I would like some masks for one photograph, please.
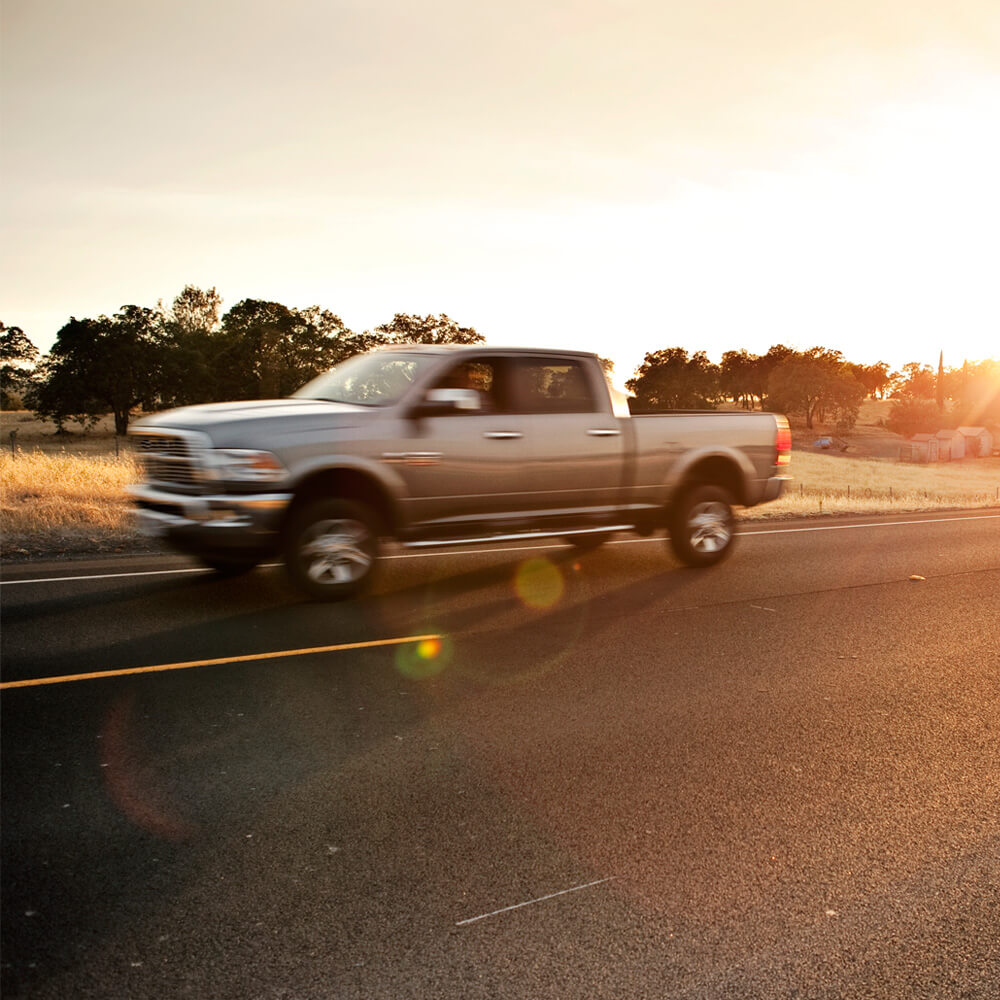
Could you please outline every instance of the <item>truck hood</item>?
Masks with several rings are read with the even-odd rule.
[[[183,407],[148,415],[134,422],[132,426],[138,434],[145,429],[174,429],[196,431],[209,435],[216,446],[246,446],[246,442],[264,436],[270,438],[290,432],[299,433],[349,427],[371,418],[377,411],[373,408],[353,406],[348,404],[304,399],[276,399],[203,404]]]

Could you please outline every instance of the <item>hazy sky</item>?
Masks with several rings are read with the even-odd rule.
[[[283,1],[2,0],[2,238],[0,320],[21,327],[45,350],[65,320],[173,298],[185,283],[218,287],[227,308],[247,296],[329,308],[359,331],[403,313],[445,312],[496,342],[578,347],[613,357],[623,381],[648,351],[677,344],[718,358],[724,349],[824,344],[858,361],[961,360],[1000,356],[1000,8],[998,0],[576,0],[484,4],[469,0],[287,0]]]

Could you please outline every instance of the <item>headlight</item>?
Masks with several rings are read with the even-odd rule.
[[[270,452],[238,449],[214,449],[208,453],[209,462],[208,470],[211,477],[218,480],[254,483],[273,483],[282,480],[286,474],[286,470],[279,460]]]

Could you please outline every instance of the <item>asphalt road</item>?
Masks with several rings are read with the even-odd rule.
[[[3,683],[191,663],[200,665],[3,690],[3,996],[10,998],[551,998],[998,998],[1000,980],[1000,510],[752,526],[730,561],[708,572],[679,568],[659,540],[616,543],[579,558],[563,547],[405,555],[387,561],[371,597],[335,606],[306,605],[291,594],[277,568],[226,581],[170,557],[7,567],[3,583]],[[428,634],[440,640],[358,646]]]

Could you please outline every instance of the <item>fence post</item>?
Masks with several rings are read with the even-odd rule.
[[[17,430],[16,428],[10,431],[10,437],[11,451],[12,457],[16,455],[16,448],[17,450],[16,442]]]

